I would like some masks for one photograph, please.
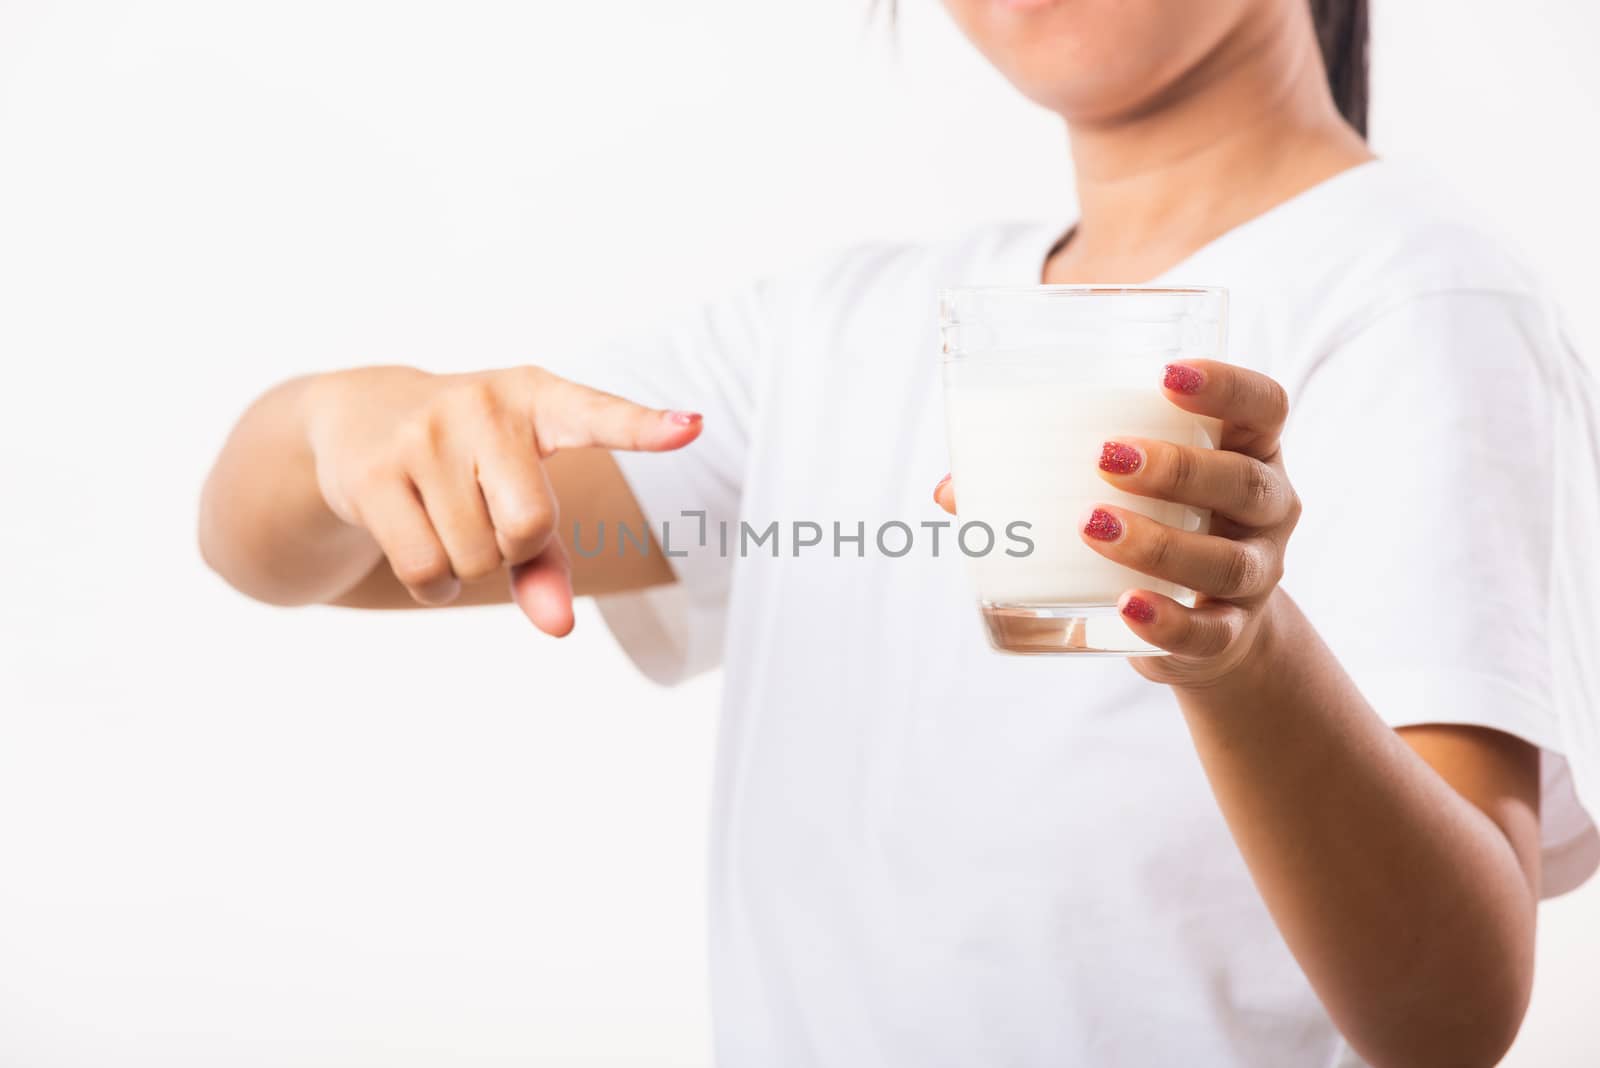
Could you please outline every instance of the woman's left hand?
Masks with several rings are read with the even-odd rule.
[[[1287,393],[1274,379],[1222,362],[1197,360],[1167,367],[1162,387],[1168,399],[1183,410],[1223,420],[1222,441],[1215,451],[1127,436],[1105,443],[1100,462],[1101,477],[1118,489],[1136,495],[1212,510],[1210,533],[1186,532],[1109,503],[1098,505],[1079,533],[1085,544],[1103,556],[1135,571],[1197,591],[1200,596],[1193,608],[1146,589],[1127,589],[1118,600],[1121,613],[1134,634],[1174,655],[1134,659],[1135,668],[1154,681],[1185,686],[1207,685],[1235,669],[1258,643],[1282,570],[1285,547],[1300,515],[1300,503],[1285,473],[1278,440],[1288,413]],[[948,480],[936,489],[936,498],[947,511],[955,512],[954,494]]]

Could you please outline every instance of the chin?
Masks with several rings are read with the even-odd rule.
[[[1245,0],[1207,0],[1203,3],[1166,0],[946,0],[945,6],[972,44],[1026,97],[1069,120],[1108,119],[1136,109],[1196,65],[1235,23]]]

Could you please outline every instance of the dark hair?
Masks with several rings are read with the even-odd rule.
[[[1368,0],[1309,0],[1316,34],[1334,102],[1343,117],[1363,138],[1367,135],[1368,101],[1369,17]],[[891,20],[895,17],[896,0],[872,0],[871,11],[875,14],[885,11]]]
[[[1364,138],[1367,134],[1369,88],[1368,75],[1369,43],[1369,21],[1368,0],[1311,0],[1311,8],[1317,37],[1333,98],[1341,115]]]

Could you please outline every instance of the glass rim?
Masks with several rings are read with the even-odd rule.
[[[1100,295],[1168,295],[1181,296],[1226,295],[1228,291],[1225,286],[1205,285],[1162,285],[1091,283],[1088,284],[980,285],[945,287],[937,291],[941,300],[962,294],[985,295],[1093,296]]]
[[[1000,352],[1042,345],[1053,347],[1092,340],[1098,349],[1164,353],[1175,358],[1212,338],[1225,337],[1229,290],[1220,286],[1090,284],[956,286],[939,290],[940,349],[946,362],[997,357]]]

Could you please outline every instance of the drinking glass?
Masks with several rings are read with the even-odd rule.
[[[1111,562],[1083,543],[1079,532],[1095,504],[1110,503],[1184,530],[1207,531],[1210,518],[1207,511],[1121,492],[1100,477],[1098,463],[1104,443],[1136,436],[1213,449],[1220,439],[1220,421],[1187,413],[1168,401],[1160,388],[1166,363],[1196,358],[1221,358],[1225,347],[1227,293],[1218,287],[1036,286],[949,289],[940,293],[943,364],[951,470],[960,530],[981,523],[994,533],[992,550],[968,558],[991,645],[1008,653],[1152,655],[1162,651],[1133,635],[1117,610],[1118,595],[1130,587],[1149,589],[1192,606],[1194,592]],[[988,544],[976,533],[962,544]]]

